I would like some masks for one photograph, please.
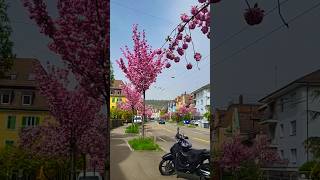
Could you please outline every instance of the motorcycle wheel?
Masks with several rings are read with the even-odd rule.
[[[206,163],[208,162],[204,163],[200,166],[200,167],[201,170],[205,171],[209,171],[209,173],[211,168],[210,167],[210,163]],[[210,177],[205,176],[201,176],[200,179],[201,180],[210,180]]]
[[[175,174],[175,170],[173,161],[171,160],[162,160],[159,165],[159,170],[161,174],[161,175],[168,176],[173,175]]]

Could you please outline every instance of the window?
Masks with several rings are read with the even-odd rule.
[[[16,117],[14,116],[8,116],[7,123],[7,129],[15,129],[16,119]]]
[[[121,91],[118,91],[117,94],[120,95],[121,93]]]
[[[35,126],[39,124],[40,119],[39,117],[35,117],[31,116],[32,117],[23,117],[22,122],[22,127],[24,127]]]
[[[28,80],[35,80],[35,74],[34,73],[30,73],[28,77]]]
[[[280,100],[280,111],[283,112],[284,112],[284,99],[282,97]]]
[[[121,97],[117,99],[119,100],[117,101],[122,102],[122,98]]]
[[[280,157],[281,159],[285,159],[284,154],[284,150],[280,150]]]
[[[297,161],[297,150],[295,149],[291,149],[291,161],[294,165]]]
[[[290,134],[291,136],[295,136],[296,134],[296,121],[294,120],[295,121],[291,121],[290,124]]]
[[[203,105],[203,99],[201,99],[201,105]]]
[[[114,93],[112,89],[111,91],[111,95],[115,94]]]
[[[282,124],[280,124],[280,138],[284,137],[284,125]]]
[[[11,74],[10,76],[10,80],[16,80],[16,74]]]
[[[12,140],[6,140],[5,143],[6,146],[12,146],[14,143],[14,141]]]
[[[1,99],[1,104],[9,104],[11,100],[11,98],[10,93],[7,92],[0,95],[2,96],[0,97]]]
[[[22,105],[31,105],[31,101],[32,97],[31,95],[22,95]]]
[[[115,98],[113,96],[112,101],[113,102],[115,102]]]

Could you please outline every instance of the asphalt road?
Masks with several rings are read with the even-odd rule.
[[[157,140],[157,143],[162,147],[164,151],[169,152],[169,151],[171,147],[176,141],[174,137],[175,137],[177,130],[177,125],[173,123],[159,124],[156,122],[151,122],[146,125],[147,136],[156,136]],[[210,133],[209,129],[201,128],[192,128],[188,127],[182,126],[180,128],[180,132],[189,137],[189,142],[193,143],[192,144],[192,148],[197,149],[210,149]]]
[[[161,125],[156,122],[146,123],[146,136],[156,137],[157,142],[161,147],[164,151],[133,151],[129,146],[127,142],[130,139],[134,137],[127,135],[124,132],[125,127],[121,127],[111,130],[111,178],[113,180],[174,180],[172,179],[181,180],[185,180],[185,178],[179,178],[175,175],[171,176],[162,176],[158,169],[159,162],[161,161],[161,157],[169,151],[171,146],[176,142],[174,138],[176,133],[177,125],[168,123],[164,125]],[[190,141],[195,149],[209,149],[209,142],[210,134],[209,129],[197,128],[180,127],[181,132],[188,136]]]

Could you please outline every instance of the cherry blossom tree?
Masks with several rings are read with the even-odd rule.
[[[252,144],[248,145],[244,144],[240,136],[236,135],[227,141],[222,145],[221,153],[217,159],[219,166],[225,170],[232,172],[235,177],[237,177],[237,174],[244,164],[248,162],[255,163],[257,167],[261,167],[265,165],[268,165],[276,163],[283,163],[279,156],[275,150],[269,147],[270,143],[268,142],[267,137],[263,135],[257,136],[255,140],[253,140]]]
[[[119,66],[125,74],[126,76],[131,82],[135,87],[137,91],[143,94],[144,105],[145,103],[145,92],[149,89],[150,85],[156,81],[156,76],[160,73],[164,66],[165,62],[162,57],[164,53],[161,49],[153,49],[148,43],[146,39],[145,31],[141,32],[138,32],[138,26],[136,23],[133,27],[133,36],[132,36],[134,44],[133,51],[129,50],[128,46],[125,46],[125,50],[121,48],[123,55],[127,61],[126,64],[121,57],[117,62]],[[144,130],[145,110],[143,115],[144,119],[142,122],[142,135],[144,138]],[[145,109],[145,104],[144,108]]]
[[[49,109],[51,114],[54,119],[47,119],[42,125],[35,127],[28,127],[23,130],[20,137],[21,141],[21,145],[24,149],[31,150],[33,153],[45,156],[54,157],[58,156],[65,157],[71,156],[72,161],[73,178],[75,178],[75,160],[80,155],[90,155],[90,160],[95,162],[98,168],[103,170],[104,166],[105,153],[107,146],[105,139],[107,122],[104,119],[102,115],[98,113],[100,111],[102,102],[91,97],[86,90],[81,87],[78,87],[74,90],[69,90],[65,87],[68,83],[68,71],[55,68],[52,66],[48,68],[51,71],[48,73],[42,68],[40,64],[36,64],[36,79],[39,84],[39,89],[41,94],[46,97],[49,105]]]
[[[143,108],[142,102],[141,93],[137,91],[133,85],[131,84],[124,84],[126,85],[122,86],[122,91],[126,98],[126,101],[124,102],[120,102],[118,103],[118,107],[123,110],[132,111],[133,116],[132,119],[132,124],[133,122],[134,115],[136,110],[141,109],[142,106]]]
[[[88,96],[98,99],[106,105],[108,115],[110,111],[110,106],[109,102],[110,96],[110,73],[109,75],[110,65],[109,56],[110,52],[109,43],[109,34],[110,29],[109,24],[110,2],[105,0],[96,0],[92,1],[84,0],[71,0],[67,1],[57,0],[58,16],[54,19],[49,15],[46,4],[43,0],[21,0],[28,11],[31,19],[35,21],[39,27],[41,32],[50,39],[49,49],[61,57],[61,59],[67,67],[75,76],[82,89],[86,90]],[[106,148],[105,159],[106,179],[110,179],[109,174],[110,148]],[[109,145],[110,137],[108,132],[104,141]],[[110,131],[110,127],[107,126],[106,132]],[[107,116],[105,120],[109,122],[110,118]]]

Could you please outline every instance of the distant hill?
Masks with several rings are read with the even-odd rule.
[[[158,109],[167,108],[167,107],[169,100],[146,100],[146,105],[149,105],[156,109]]]

